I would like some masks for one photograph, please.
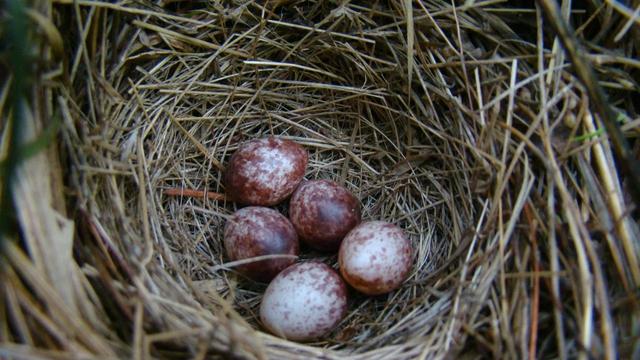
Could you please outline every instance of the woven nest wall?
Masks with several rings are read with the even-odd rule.
[[[83,356],[89,358],[390,358],[504,357],[508,358],[629,357],[640,355],[638,344],[638,224],[633,217],[632,185],[621,171],[638,153],[638,21],[625,5],[579,2],[567,13],[570,2],[555,10],[547,0],[540,9],[526,2],[381,1],[377,2],[324,1],[122,2],[62,1],[34,6],[28,14],[35,27],[30,37],[40,55],[25,117],[28,138],[55,129],[58,141],[18,166],[13,196],[20,232],[7,242],[2,297],[0,354],[21,358]],[[223,170],[231,154],[245,141],[270,135],[295,140],[310,153],[306,179],[329,178],[342,184],[360,199],[364,220],[384,219],[404,228],[415,248],[413,271],[401,288],[385,296],[369,297],[351,291],[347,316],[327,338],[303,345],[269,335],[260,325],[258,310],[266,285],[246,279],[229,266],[222,242],[225,221],[239,206],[224,199]],[[568,15],[601,82],[591,83],[580,75],[580,64],[565,52],[555,32]],[[608,138],[591,86],[605,90],[625,147],[618,151],[619,140]],[[300,259],[317,258],[336,268],[337,257],[304,249]],[[2,100],[3,119],[12,113]]]

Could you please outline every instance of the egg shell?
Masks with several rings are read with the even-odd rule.
[[[225,249],[230,260],[235,261],[265,255],[280,254],[299,255],[299,244],[296,232],[289,220],[281,214],[273,209],[262,207],[246,207],[235,212],[228,221],[225,228],[224,237]],[[281,271],[293,263],[296,259],[274,259],[262,260],[238,266],[234,269],[257,281],[268,282]]]
[[[325,335],[335,328],[347,313],[347,287],[337,272],[325,264],[317,261],[309,261],[292,265],[276,276],[266,289],[260,308],[260,315],[263,325],[273,334],[293,341],[308,341],[318,339]]]
[[[305,181],[301,183],[291,197],[289,212],[289,217],[301,240],[313,248],[322,251],[337,251],[342,240],[348,232],[360,222],[361,218],[360,204],[357,198],[345,188],[334,181],[326,180],[314,180],[312,181]]]
[[[230,199],[241,204],[250,205],[271,206],[280,203],[292,194],[304,176],[308,160],[308,154],[302,146],[292,141],[273,137],[269,137],[250,141],[241,146],[232,156],[226,169],[224,179],[226,192]]]
[[[396,289],[404,282],[409,274],[412,264],[412,257],[413,251],[410,243],[401,228],[393,224],[380,221],[362,222],[354,228],[343,240],[339,251],[339,261],[340,271],[345,281],[359,291],[369,295],[377,295],[386,293]]]

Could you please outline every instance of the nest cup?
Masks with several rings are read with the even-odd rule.
[[[136,176],[116,176],[114,189],[96,181],[96,202],[105,212],[123,202],[123,218],[115,221],[108,231],[127,234],[118,244],[150,273],[147,280],[159,287],[157,294],[165,301],[191,305],[194,314],[168,303],[146,304],[151,317],[163,323],[168,316],[182,323],[210,327],[212,334],[227,332],[231,340],[247,338],[295,355],[301,346],[260,333],[259,306],[266,285],[254,283],[229,268],[223,244],[225,221],[239,206],[223,200],[165,195],[166,191],[195,189],[217,194],[224,193],[223,170],[233,152],[245,141],[273,135],[300,143],[310,153],[305,179],[330,179],[344,185],[362,202],[362,220],[383,220],[399,225],[411,239],[415,252],[413,271],[402,287],[386,296],[368,297],[351,290],[348,315],[335,331],[312,345],[314,351],[329,347],[334,355],[386,351],[402,346],[417,346],[425,337],[444,336],[448,330],[439,319],[450,311],[456,291],[444,261],[459,261],[452,253],[471,231],[482,210],[483,197],[470,182],[479,179],[480,159],[472,147],[461,143],[475,125],[452,107],[451,99],[442,98],[450,86],[433,74],[434,89],[426,91],[417,80],[426,75],[416,71],[409,83],[406,65],[405,33],[390,25],[391,34],[356,34],[357,14],[339,14],[340,7],[328,3],[308,11],[310,19],[334,23],[330,31],[318,32],[292,21],[298,17],[287,6],[273,9],[282,15],[261,16],[260,7],[241,8],[238,27],[225,37],[228,45],[208,50],[176,39],[177,45],[148,29],[149,22],[136,32],[126,58],[145,53],[150,59],[125,62],[114,74],[124,99],[116,106],[107,101],[102,108],[105,140],[117,149],[116,157],[137,167]],[[301,258],[319,258],[337,269],[337,256],[315,253],[303,247]],[[197,38],[225,39],[212,27],[202,26]],[[380,26],[393,20],[385,14],[371,17]],[[276,208],[287,215],[287,201]],[[223,308],[235,314],[222,316]],[[109,167],[106,159],[97,166]]]
[[[627,219],[612,233],[619,253],[585,256],[589,246],[566,240],[578,233],[590,239],[587,220],[605,223],[625,212],[607,214],[612,201],[625,205],[620,187],[614,196],[599,184],[618,179],[609,146],[568,140],[597,127],[584,102],[588,95],[568,72],[564,58],[545,48],[541,14],[525,11],[526,22],[509,21],[509,6],[493,12],[496,5],[451,7],[449,2],[308,2],[304,1],[244,2],[178,2],[127,4],[83,2],[70,5],[63,1],[48,11],[61,32],[69,34],[59,93],[48,103],[62,119],[61,155],[68,200],[76,225],[71,286],[58,291],[87,326],[66,337],[79,346],[68,346],[55,336],[43,346],[109,357],[186,357],[407,359],[448,357],[477,352],[518,357],[537,352],[551,356],[611,354],[613,341],[606,333],[628,334],[623,322],[615,333],[607,296],[624,297],[634,279],[635,254],[623,239],[637,236],[637,226]],[[310,153],[305,179],[331,179],[343,185],[362,202],[362,220],[385,220],[404,229],[414,248],[413,270],[400,288],[386,295],[369,297],[350,289],[348,315],[330,335],[311,343],[301,344],[267,334],[259,321],[259,305],[266,286],[239,275],[224,252],[223,237],[225,222],[239,206],[224,199],[223,169],[233,153],[244,142],[273,135],[300,143]],[[337,255],[317,253],[303,246],[299,261],[315,258],[337,268]],[[605,278],[616,286],[592,307]],[[601,264],[615,264],[623,275],[601,270]],[[566,323],[558,302],[575,311]],[[591,151],[598,145],[604,160],[593,159]],[[275,207],[287,216],[287,202]],[[541,291],[541,275],[549,281]],[[631,125],[624,134],[638,130]]]

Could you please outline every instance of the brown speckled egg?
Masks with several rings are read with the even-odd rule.
[[[304,181],[296,190],[292,196],[289,209],[289,217],[301,240],[317,250],[326,251],[337,251],[342,240],[349,231],[361,221],[360,205],[358,199],[345,188],[330,180]]]
[[[412,246],[403,232],[398,226],[382,221],[363,222],[356,227],[344,238],[339,251],[339,261],[340,271],[345,280],[358,291],[370,295],[377,295],[386,293],[398,288],[408,276],[412,265]]]
[[[224,244],[228,256],[232,261],[267,255],[279,254],[298,255],[299,251],[299,244],[296,232],[289,220],[277,211],[269,208],[261,207],[246,207],[235,212],[227,222],[224,234]],[[238,266],[236,269],[256,281],[268,282],[281,271],[293,263],[295,259],[282,258],[262,260]]]
[[[249,205],[271,206],[279,203],[291,195],[303,178],[308,160],[308,154],[302,146],[292,141],[271,137],[251,141],[241,146],[232,156],[225,172],[225,180],[226,192],[230,199],[239,203]]]
[[[326,264],[316,261],[310,261],[293,265],[284,270],[274,278],[267,288],[260,307],[260,315],[263,325],[273,334],[293,341],[308,341],[317,339],[325,335],[337,326],[344,317],[347,310],[347,291],[346,286],[338,274]]]

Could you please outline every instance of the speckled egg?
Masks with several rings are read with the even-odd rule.
[[[302,146],[292,141],[271,137],[251,141],[241,146],[232,156],[225,172],[224,180],[227,194],[231,200],[247,205],[271,206],[280,203],[292,194],[304,176],[308,160],[308,154]]]
[[[231,261],[246,259],[259,256],[278,254],[299,255],[299,244],[296,232],[289,220],[277,211],[269,208],[261,207],[246,207],[235,212],[227,222],[224,234],[224,245],[228,256]],[[296,259],[290,258],[262,260],[241,265],[235,268],[256,281],[267,282],[274,278],[278,273],[293,263]]]
[[[357,290],[368,295],[377,295],[386,293],[398,288],[406,279],[409,274],[412,264],[412,246],[400,227],[390,223],[379,221],[363,222],[354,228],[343,240],[339,251],[339,261],[340,271],[344,279]]]
[[[315,180],[302,182],[290,198],[289,217],[301,240],[313,248],[322,251],[337,251],[342,240],[349,231],[359,223],[361,219],[360,204],[357,198],[345,188],[333,181],[327,180]]]
[[[325,335],[337,326],[347,313],[347,291],[346,286],[338,273],[325,264],[317,261],[311,261],[293,265],[284,270],[274,278],[267,288],[260,307],[260,315],[263,325],[272,333],[283,338],[296,341],[308,341],[318,339]]]

